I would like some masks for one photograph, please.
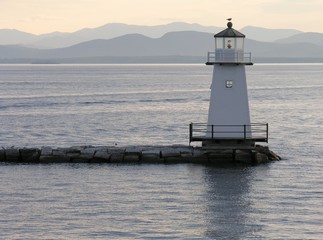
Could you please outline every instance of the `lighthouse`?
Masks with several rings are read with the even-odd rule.
[[[244,52],[244,45],[245,35],[234,29],[230,18],[226,29],[214,35],[215,41],[215,52],[208,52],[206,65],[213,66],[213,70],[210,99],[207,124],[199,123],[190,123],[190,141],[202,141],[204,146],[231,146],[233,145],[254,146],[255,142],[268,142],[268,124],[251,123],[248,96],[246,73],[246,66],[253,65],[251,58],[251,52]]]

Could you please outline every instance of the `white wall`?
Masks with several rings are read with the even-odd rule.
[[[250,119],[248,97],[246,78],[245,69],[245,65],[227,64],[219,65],[214,65],[212,85],[208,119],[208,125],[250,125]],[[233,133],[230,134],[226,133],[219,134],[215,137],[243,137],[243,134]],[[228,131],[232,130],[243,131],[243,127],[229,128],[216,129],[219,131],[228,130]],[[230,79],[233,83],[232,88],[226,88],[226,81]],[[251,137],[249,133],[248,137]]]

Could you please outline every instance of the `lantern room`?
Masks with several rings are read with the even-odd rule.
[[[230,20],[227,24],[227,29],[224,30],[214,35],[215,41],[215,52],[208,52],[208,60],[207,65],[221,64],[226,63],[241,63],[249,65],[252,65],[251,60],[251,53],[244,53],[244,43],[245,35],[236,30],[232,28],[233,24]]]
[[[228,28],[219,33],[215,35],[214,34],[215,42],[215,49],[218,50],[226,49],[237,50],[243,50],[244,48],[244,41],[245,35],[239,32],[232,28],[233,25],[232,22],[228,22],[228,25],[227,23]]]

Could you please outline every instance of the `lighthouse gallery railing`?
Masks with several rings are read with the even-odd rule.
[[[197,141],[228,140],[249,140],[257,142],[268,142],[268,123],[264,124],[257,123],[253,123],[249,125],[209,125],[201,123],[191,123],[189,127],[189,142]],[[230,136],[232,134],[240,136],[238,137],[229,137],[227,138],[222,136],[226,135]]]
[[[207,62],[210,63],[251,63],[251,52],[237,51],[229,51],[221,50],[223,51],[209,52],[208,53],[207,58]]]

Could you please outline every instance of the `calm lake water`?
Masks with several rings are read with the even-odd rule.
[[[0,239],[322,239],[323,233],[323,126],[323,64],[257,64],[246,68],[252,122],[269,123],[270,134],[269,147],[285,159],[278,162],[255,167],[238,166],[221,167],[185,164],[171,165],[98,165],[76,164],[30,165],[0,164]],[[188,123],[193,122],[206,122],[212,72],[212,67],[202,65],[0,65],[0,147],[18,146],[23,147],[90,145],[143,145],[188,144]]]

